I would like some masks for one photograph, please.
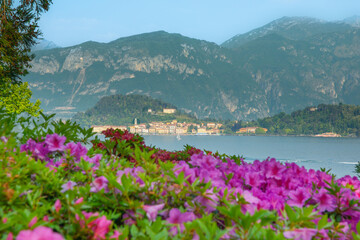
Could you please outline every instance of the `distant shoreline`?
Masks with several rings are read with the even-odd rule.
[[[138,135],[145,136],[174,136],[176,137],[177,135],[184,136],[241,136],[264,137],[270,137],[274,136],[281,137],[303,137],[322,138],[359,138],[355,136],[340,136],[334,137],[330,136],[326,136],[306,135],[287,135],[267,134],[260,135],[260,134],[257,135],[253,134],[254,135],[248,134],[152,134],[142,133]],[[98,133],[95,135],[102,135],[104,134]]]

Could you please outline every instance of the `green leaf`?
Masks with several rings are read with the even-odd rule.
[[[324,214],[318,223],[317,229],[318,228],[320,230],[324,228],[327,224],[328,222],[328,218],[327,214]]]
[[[293,222],[295,221],[297,217],[296,218],[296,214],[295,212],[290,206],[286,204],[285,207],[285,211],[290,221]]]

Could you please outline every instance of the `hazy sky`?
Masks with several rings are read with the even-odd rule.
[[[87,41],[109,42],[118,38],[152,31],[163,30],[173,33],[179,33],[186,36],[214,42],[219,44],[239,33],[243,33],[266,24],[271,21],[284,16],[305,16],[319,18],[325,20],[340,20],[355,15],[360,15],[360,0],[90,0],[89,0],[54,0],[50,10],[41,17],[40,26],[45,39],[52,41],[61,46],[68,46],[77,44]]]

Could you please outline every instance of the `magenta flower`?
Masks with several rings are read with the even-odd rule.
[[[201,206],[205,207],[204,211],[208,213],[210,213],[216,210],[216,206],[218,205],[218,197],[216,194],[212,193],[212,190],[207,190],[205,194],[201,196],[198,196],[194,198],[194,202],[196,202],[200,204]]]
[[[181,233],[185,228],[183,223],[195,220],[196,218],[195,214],[191,212],[180,213],[182,212],[178,209],[176,208],[172,208],[169,213],[169,217],[165,220],[169,223],[171,224],[175,224],[178,226],[174,226],[170,229],[170,233],[173,233],[171,234],[176,235],[178,231],[177,227],[179,226],[180,228]]]
[[[7,235],[6,240],[13,240],[13,233],[11,232]]]
[[[1,138],[0,136],[0,140],[4,142],[5,143],[7,143],[8,140],[9,139],[4,136],[2,136]]]
[[[68,181],[68,182],[64,184],[61,186],[62,188],[61,192],[63,193],[69,190],[71,190],[77,185],[76,183],[72,181]]]
[[[334,197],[328,193],[326,189],[320,189],[319,192],[320,193],[314,194],[314,201],[315,199],[317,203],[319,203],[318,209],[322,212],[323,211],[333,211],[336,207],[336,201]]]
[[[208,169],[214,169],[219,162],[219,160],[215,158],[211,155],[205,155],[201,152],[200,154],[195,154],[191,156],[191,160],[192,161],[188,162],[194,166],[197,166],[201,168]]]
[[[74,204],[75,205],[81,204],[83,202],[84,198],[82,197],[81,197],[75,201]]]
[[[64,240],[64,239],[59,233],[53,232],[54,231],[50,228],[42,226],[40,226],[32,230],[24,230],[20,232],[16,238],[16,240],[50,240],[48,239],[55,240]]]
[[[22,152],[29,151],[33,152],[37,143],[33,139],[29,139],[26,143],[26,144],[21,145],[20,150]]]
[[[260,177],[260,174],[256,172],[251,172],[245,175],[245,182],[246,184],[251,186],[254,187],[259,187],[263,182],[264,184],[264,179],[263,181]]]
[[[172,208],[169,213],[169,217],[165,220],[169,223],[172,224],[178,224],[195,220],[196,218],[195,214],[191,212],[180,213],[182,212],[178,209],[176,208]]]
[[[59,136],[58,134],[54,133],[55,134],[47,135],[45,141],[45,142],[48,146],[48,149],[51,151],[60,151],[64,150],[64,144],[66,140],[66,137],[64,136]]]
[[[108,180],[103,176],[102,176],[97,178],[91,183],[91,187],[90,191],[93,192],[97,192],[101,190],[102,189],[104,189],[106,193],[108,191],[107,187],[108,183]]]
[[[118,231],[116,229],[111,237],[110,235],[110,239],[117,239],[121,236],[119,235],[123,235]]]
[[[165,204],[163,203],[164,204],[152,205],[143,205],[143,208],[146,212],[146,214],[149,220],[151,221],[155,221],[157,216],[158,212],[159,211],[163,209]]]
[[[81,157],[85,156],[87,154],[87,150],[86,147],[82,146],[82,144],[80,142],[76,144],[72,142],[71,142],[67,144],[65,148],[66,149],[70,150],[70,155],[75,157],[77,161],[80,161]]]
[[[94,234],[93,239],[104,239],[107,237],[105,236],[109,231],[111,223],[112,225],[112,220],[106,220],[108,219],[104,216],[101,217],[96,219],[90,223],[89,224],[88,226],[92,229]]]
[[[266,177],[269,178],[281,179],[282,173],[285,169],[285,167],[274,159],[271,159],[268,163],[267,165],[268,169],[267,167]]]
[[[58,198],[55,202],[54,207],[55,207],[55,211],[58,213],[60,211],[61,207],[61,203],[59,199]]]
[[[317,233],[318,232],[317,229],[301,228],[300,229],[296,229],[289,231],[285,231],[283,236],[289,239],[300,240],[311,240]]]
[[[305,203],[305,201],[309,199],[311,196],[311,195],[306,188],[302,187],[299,187],[298,189],[294,191],[290,191],[289,194],[290,200],[287,201],[287,203],[291,206],[303,207]]]
[[[37,143],[35,146],[35,147],[33,151],[33,157],[36,159],[44,160],[48,160],[49,159],[48,156],[49,152],[50,154],[50,150],[46,147],[45,147],[43,143]]]
[[[29,221],[28,227],[31,228],[35,223],[36,225],[36,223],[38,219],[36,215],[35,218],[34,216],[30,222]]]
[[[96,154],[94,157],[90,158],[87,156],[84,157],[84,159],[90,163],[94,164],[95,166],[99,166],[101,158],[102,158],[102,154]]]

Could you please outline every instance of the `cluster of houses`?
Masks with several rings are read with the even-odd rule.
[[[127,130],[131,133],[135,133],[149,135],[183,135],[187,134],[200,135],[218,135],[224,132],[221,128],[223,125],[220,123],[212,122],[196,124],[198,123],[187,123],[185,122],[181,123],[176,120],[169,122],[156,122],[137,124],[137,121],[135,117],[134,125],[126,126],[115,126],[111,125],[99,126],[92,126],[94,132],[98,132],[99,133],[109,128],[124,130]],[[248,127],[244,128],[240,128],[236,133],[241,134],[255,134],[258,127]],[[163,114],[174,114],[176,111],[176,109],[168,108],[163,108]],[[262,132],[266,133],[268,129],[262,128]],[[148,109],[149,114],[153,112],[152,109]]]
[[[129,132],[133,133],[154,135],[164,135],[168,134],[179,135],[191,134],[202,135],[219,135],[221,132],[222,123],[202,123],[198,124],[194,123],[188,123],[184,122],[184,123],[177,122],[177,120],[174,120],[170,122],[153,122],[146,124],[136,124],[129,126],[109,126],[111,125],[103,126],[92,126],[95,132],[100,132],[109,128],[125,130],[131,131]]]
[[[240,128],[236,133],[241,134],[247,134],[245,133],[255,134],[257,130],[262,130],[263,133],[265,133],[269,130],[268,129],[259,127],[248,127],[244,128]]]

